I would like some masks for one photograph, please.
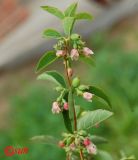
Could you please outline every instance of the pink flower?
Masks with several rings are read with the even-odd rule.
[[[88,92],[84,92],[83,94],[83,98],[89,101],[92,101],[93,94]]]
[[[65,146],[64,142],[63,141],[59,141],[58,146],[62,148]]]
[[[63,105],[64,110],[68,110],[69,108],[67,101],[65,104],[64,102],[64,107]]]
[[[55,114],[59,114],[61,111],[60,107],[58,102],[53,102],[52,109],[52,113]]]
[[[68,76],[71,77],[72,77],[73,73],[73,70],[70,68],[68,68],[67,73],[68,71]]]
[[[83,142],[84,145],[87,146],[91,144],[91,142],[89,138],[85,138]]]
[[[90,145],[86,146],[87,151],[89,154],[93,154],[96,155],[97,153],[97,149],[95,145],[91,143]]]
[[[89,56],[93,54],[94,54],[94,52],[88,48],[86,47],[83,48],[83,53],[85,56]]]
[[[72,49],[71,52],[71,59],[74,60],[78,60],[79,56],[79,53],[77,49]]]
[[[63,50],[58,50],[56,53],[57,58],[58,57],[62,57],[66,55],[66,52]]]

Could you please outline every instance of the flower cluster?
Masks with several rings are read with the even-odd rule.
[[[52,113],[54,114],[58,114],[64,110],[67,110],[65,111],[69,110],[69,106],[66,98],[68,95],[69,90],[68,92],[68,90],[62,87],[58,86],[56,89],[59,93],[60,91],[60,95],[54,103],[53,101],[52,109]],[[80,83],[80,79],[77,77],[75,77],[72,82],[72,85],[74,93],[75,94],[78,96],[80,96],[82,97],[86,100],[90,102],[92,102],[92,97],[93,99],[94,94],[93,94],[87,91],[89,91],[89,86],[85,85],[81,85]],[[68,73],[71,77],[72,76],[73,72],[71,68],[68,69]]]
[[[67,102],[66,102],[62,104],[58,103],[60,102],[55,101],[54,103],[53,101],[52,110],[53,115],[54,114],[58,114],[62,111],[64,110],[68,110],[68,106],[69,107]]]
[[[85,42],[82,41],[80,36],[77,34],[72,34],[70,38],[71,39],[63,39],[62,37],[54,47],[56,51],[56,56],[59,57],[65,57],[65,56],[71,59],[72,60],[78,61],[76,60],[78,60],[80,55],[83,55],[88,57],[93,54],[95,53],[90,49],[86,47],[85,46]],[[70,53],[67,52],[66,45],[67,41],[68,41],[70,40],[72,50],[71,48]]]
[[[88,157],[88,155],[96,155],[97,153],[97,148],[93,142],[92,143],[91,137],[86,131],[82,130],[80,131],[75,131],[74,134],[70,134],[64,133],[63,135],[64,139],[61,141],[59,141],[59,147],[63,148],[69,155],[76,154],[80,152],[81,150],[84,156]]]

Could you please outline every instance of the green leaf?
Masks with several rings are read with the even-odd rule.
[[[89,56],[91,57],[83,56],[85,55],[80,55],[80,60],[83,62],[88,64],[92,66],[95,66],[95,62],[93,58],[94,57]]]
[[[55,53],[54,51],[50,51],[46,53],[42,56],[37,64],[36,68],[36,72],[37,72],[43,69],[58,59],[58,58]]]
[[[59,85],[63,86],[65,89],[66,85],[65,81],[63,77],[60,73],[59,73],[55,71],[47,71],[47,72],[40,74],[37,79],[40,80],[49,80],[54,82]]]
[[[42,135],[38,136],[35,136],[30,139],[32,142],[37,143],[45,144],[52,145],[58,145],[58,142],[59,140],[52,136],[46,135]]]
[[[72,90],[70,90],[69,93],[68,97],[69,109],[69,116],[72,121],[74,117],[74,108],[73,95]]]
[[[89,111],[84,114],[83,116],[78,119],[78,129],[88,129],[94,126],[95,126],[95,125],[100,123],[108,118],[113,115],[113,113],[109,111],[100,109],[93,111]]]
[[[85,91],[87,91],[105,100],[110,107],[111,107],[111,103],[107,95],[100,89],[94,86],[89,86],[89,89]]]
[[[66,17],[70,17],[74,16],[77,8],[78,3],[74,3],[70,5],[65,11],[65,15]]]
[[[79,105],[75,105],[75,109],[76,115],[78,118],[81,112],[81,107]]]
[[[44,37],[48,37],[58,39],[62,37],[60,33],[53,29],[48,29],[44,31],[43,34]]]
[[[92,20],[93,18],[93,16],[88,13],[87,13],[83,12],[85,13],[80,13],[76,14],[75,18],[78,20]]]
[[[71,133],[73,133],[72,128],[71,120],[70,119],[69,115],[69,111],[63,110],[62,114],[63,114],[64,123],[67,130]]]
[[[65,17],[63,21],[63,26],[65,34],[70,35],[72,31],[75,20],[73,17]]]
[[[108,142],[107,139],[106,139],[103,137],[101,137],[96,135],[92,135],[91,137],[90,135],[90,138],[94,144],[97,144],[95,145],[100,144],[107,143]]]
[[[57,8],[50,6],[41,6],[42,9],[46,11],[59,18],[62,19],[64,18],[64,14]]]
[[[98,160],[102,160],[100,159],[105,160],[113,160],[112,156],[107,152],[105,151],[100,150],[99,149],[98,154],[97,156]]]

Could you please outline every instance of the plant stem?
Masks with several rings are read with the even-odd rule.
[[[67,154],[67,160],[70,160],[70,156],[71,155]]]
[[[81,149],[80,151],[80,159],[83,160],[84,160],[83,153]]]

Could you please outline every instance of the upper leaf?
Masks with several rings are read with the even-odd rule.
[[[75,18],[78,20],[92,20],[93,18],[93,16],[88,13],[87,13],[83,12],[85,13],[80,13],[76,14]]]
[[[109,111],[100,109],[93,111],[89,111],[84,114],[83,116],[78,119],[78,129],[88,129],[94,126],[95,126],[95,125],[100,123],[108,118],[113,115],[113,113]]]
[[[63,26],[65,34],[70,35],[72,31],[75,20],[73,17],[65,17],[63,21]]]
[[[95,66],[95,62],[93,58],[94,57],[89,56],[91,57],[83,56],[85,55],[80,55],[80,59],[81,61],[86,63],[92,66]]]
[[[87,91],[93,94],[94,94],[99,97],[105,100],[110,107],[111,107],[111,103],[107,95],[100,89],[94,86],[89,86],[89,89]]]
[[[65,11],[65,15],[66,17],[70,17],[74,16],[77,8],[78,3],[74,3],[70,5]]]
[[[37,72],[43,69],[49,65],[53,62],[57,60],[58,58],[55,53],[54,51],[50,51],[46,53],[42,56],[37,64],[36,68],[36,72]]]
[[[46,135],[41,135],[39,136],[35,136],[30,139],[32,142],[45,144],[52,145],[57,145],[58,143],[58,141],[55,137]]]
[[[63,11],[61,11],[57,8],[50,6],[41,6],[42,8],[43,9],[52,14],[61,19],[65,18],[64,17],[64,14],[61,12]]]
[[[44,73],[43,73],[40,75],[38,77],[39,80],[49,80],[55,82],[55,83],[64,87],[66,87],[66,84],[64,79],[62,75],[59,73],[55,71],[49,71]]]
[[[44,29],[43,35],[44,37],[48,37],[58,39],[62,37],[60,33],[57,31],[53,29],[46,29],[45,31]]]

